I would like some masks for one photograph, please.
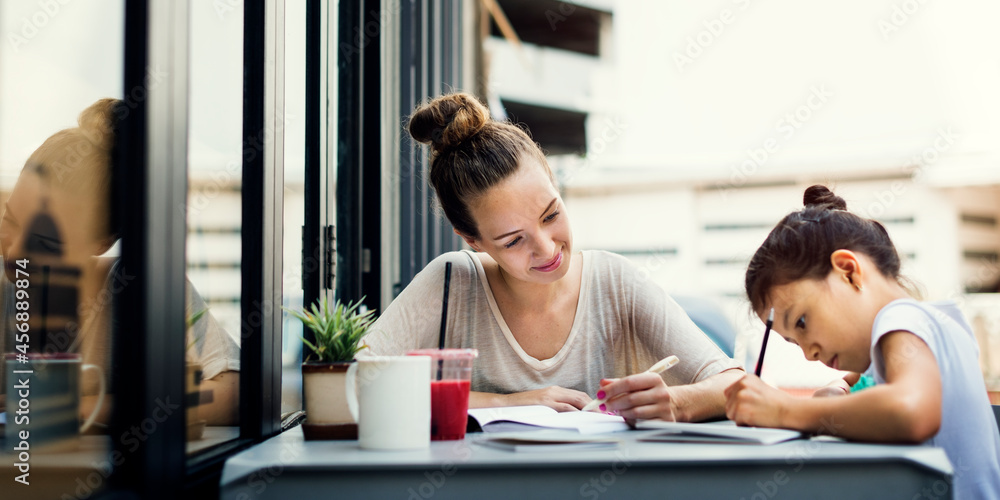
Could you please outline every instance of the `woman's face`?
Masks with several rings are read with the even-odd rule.
[[[527,282],[543,284],[551,283],[565,276],[569,269],[572,252],[572,233],[564,205],[545,168],[534,159],[521,160],[516,172],[472,202],[469,208],[480,234],[478,239],[464,238],[474,250],[488,253],[510,277]]]
[[[40,209],[42,188],[40,179],[35,175],[24,173],[20,177],[5,204],[2,219],[0,219],[0,250],[6,262],[23,255],[22,249],[25,226]]]
[[[49,186],[36,174],[25,169],[20,176],[3,209],[3,215],[0,221],[0,250],[6,262],[25,257],[26,232],[37,215],[44,209],[57,225],[58,234],[35,234],[30,236],[46,244],[54,251],[59,252],[66,263],[79,266],[88,257],[101,254],[107,240],[106,231],[98,229],[94,200],[69,189],[60,189]],[[7,268],[8,279],[14,279],[12,268]]]

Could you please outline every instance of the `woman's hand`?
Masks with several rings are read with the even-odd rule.
[[[766,427],[783,427],[782,421],[792,397],[787,394],[764,383],[758,377],[751,375],[746,375],[730,386],[725,391],[726,401],[726,417],[740,425]]]
[[[470,408],[509,406],[542,405],[550,407],[560,412],[576,411],[582,408],[593,399],[584,392],[557,386],[552,386],[542,389],[502,395],[478,392],[470,392]]]
[[[613,412],[630,420],[639,419],[652,419],[657,418],[669,421],[677,420],[677,404],[671,389],[666,384],[659,374],[651,373],[640,373],[619,379],[602,379],[600,383],[601,389],[597,395],[599,399],[603,397],[608,398],[605,404],[598,408],[601,412]]]

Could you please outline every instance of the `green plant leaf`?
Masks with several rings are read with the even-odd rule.
[[[189,316],[186,321],[186,328],[191,328],[195,324],[208,312],[207,308],[198,311]]]
[[[374,310],[360,311],[364,297],[357,301],[345,304],[337,300],[332,307],[324,297],[306,308],[293,309],[282,307],[287,312],[302,322],[304,327],[315,333],[315,344],[302,337],[304,345],[323,362],[343,362],[353,360],[356,354],[366,347],[361,341],[371,331],[371,327],[375,320]]]
[[[190,330],[192,326],[196,324],[209,310],[205,308],[194,313],[186,319],[186,333]],[[194,346],[197,342],[198,338],[192,338],[186,346],[185,350],[187,350]]]

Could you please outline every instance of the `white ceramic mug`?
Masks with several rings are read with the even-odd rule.
[[[9,353],[4,356],[6,365],[6,386],[8,418],[5,430],[8,442],[19,444],[21,431],[29,431],[32,445],[49,445],[66,441],[88,430],[94,422],[102,407],[106,391],[103,372],[99,366],[83,363],[79,354],[52,354],[30,353],[17,358],[17,353]],[[99,390],[97,402],[90,414],[81,426],[79,419],[81,372],[93,369],[98,374]],[[30,409],[30,413],[16,414],[13,410],[18,407]]]
[[[348,406],[358,426],[359,444],[361,448],[381,450],[403,450],[427,448],[430,442],[430,356],[373,356],[360,359],[350,367],[345,380]]]

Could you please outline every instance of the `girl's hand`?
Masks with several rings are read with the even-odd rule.
[[[499,404],[493,406],[507,406],[540,405],[548,406],[560,412],[578,411],[591,401],[591,397],[583,392],[556,386],[551,386],[546,388],[523,392],[501,395]]]
[[[782,421],[792,397],[762,382],[758,377],[751,375],[746,375],[725,390],[726,401],[726,416],[739,425],[748,426],[771,427],[782,427]]]
[[[848,372],[843,378],[836,379],[824,386],[818,389],[813,393],[813,397],[822,397],[839,396],[851,393],[851,386],[857,383],[860,378],[860,374],[852,372]]]
[[[818,389],[813,393],[812,397],[830,397],[846,395],[851,391],[839,385],[828,385]]]
[[[608,397],[607,402],[598,409],[603,412],[613,412],[629,420],[640,419],[652,419],[657,418],[669,421],[677,420],[676,403],[674,395],[658,373],[640,373],[617,379],[602,379],[600,383],[601,389],[597,394],[597,398]]]

